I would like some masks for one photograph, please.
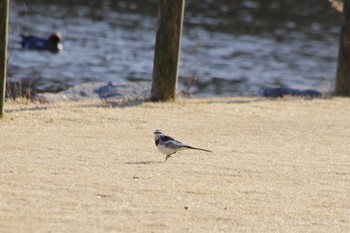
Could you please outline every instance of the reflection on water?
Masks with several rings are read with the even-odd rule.
[[[313,88],[321,90],[328,85],[332,86],[335,72],[338,43],[339,14],[329,7],[327,1],[310,0],[306,1],[248,0],[205,0],[201,1],[187,0],[180,67],[180,87],[186,90],[186,83],[191,80],[190,91],[200,96],[258,95],[262,88],[276,84],[297,88]],[[10,4],[9,80],[29,83],[36,91],[59,91],[80,83],[95,81],[132,82],[151,80],[152,76],[155,35],[157,21],[157,0],[103,0],[99,1],[73,0],[13,0]],[[19,44],[19,34],[34,34],[45,37],[53,31],[60,31],[64,38],[64,51],[58,54],[21,50]]]

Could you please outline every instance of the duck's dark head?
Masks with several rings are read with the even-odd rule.
[[[58,52],[63,49],[63,45],[61,44],[62,38],[62,34],[58,32],[59,33],[54,33],[49,36],[48,41],[49,41],[51,45],[49,50],[53,52]]]
[[[49,36],[48,40],[53,43],[60,43],[62,40],[62,34],[58,32],[59,33],[54,33]]]

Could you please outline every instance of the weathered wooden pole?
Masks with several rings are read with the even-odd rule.
[[[336,82],[335,95],[346,96],[350,96],[350,0],[344,0],[341,25],[341,31],[339,44],[338,61],[337,73],[336,78]]]
[[[0,3],[0,117],[2,117],[4,113],[5,91],[6,93],[6,80],[7,58],[7,54],[8,34],[8,30],[9,0],[1,0]]]
[[[178,66],[180,55],[181,40],[184,10],[185,0],[159,0],[158,5],[158,27],[156,35],[156,40],[154,60],[152,85],[151,96],[151,101],[175,101],[176,89],[178,77]]]

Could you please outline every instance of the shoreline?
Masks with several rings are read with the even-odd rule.
[[[137,82],[126,83],[108,82],[91,82],[80,84],[56,93],[47,92],[33,93],[27,88],[22,88],[20,84],[16,83],[13,83],[8,87],[10,95],[6,97],[10,99],[24,98],[45,103],[52,103],[62,101],[85,101],[108,100],[110,101],[124,99],[150,99],[152,82],[150,81],[141,81]],[[295,97],[301,97],[310,99],[325,98],[327,99],[332,97],[332,93],[330,91],[324,92],[314,89],[300,89],[284,87],[265,87],[258,96],[222,96],[218,95],[210,96],[201,96],[199,93],[195,94],[178,87],[177,90],[177,97],[192,98],[235,98],[239,97],[248,98],[260,97],[273,99],[278,98],[294,96]]]
[[[45,99],[49,103],[61,101],[76,101],[109,100],[132,99],[145,99],[150,97],[151,87],[151,82],[145,82],[129,83],[125,84],[108,82],[95,82],[91,83],[87,83],[75,86],[64,91],[57,93],[44,93],[38,94],[38,99]]]

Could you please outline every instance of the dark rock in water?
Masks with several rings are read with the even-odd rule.
[[[310,89],[306,90],[295,89],[289,88],[280,87],[278,88],[267,88],[263,91],[263,95],[264,97],[273,98],[277,98],[287,96],[295,96],[311,98],[317,98],[322,97],[322,93],[318,91]]]
[[[104,82],[92,83],[86,83],[78,85],[61,92],[57,93],[43,93],[39,95],[43,97],[49,102],[62,101],[80,101],[87,100],[110,99],[121,99],[125,98],[128,99],[149,98],[151,91],[151,82],[145,82],[137,82],[125,84],[114,83],[110,82],[108,83]]]
[[[95,93],[97,93],[101,99],[116,98],[120,98],[122,96],[119,92],[118,94],[117,85],[113,85],[112,82],[107,83],[109,84],[100,87],[95,90]]]

